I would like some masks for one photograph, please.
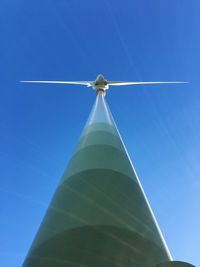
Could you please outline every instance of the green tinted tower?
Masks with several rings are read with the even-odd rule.
[[[143,190],[126,150],[106,102],[103,92],[99,91],[94,106],[72,157],[52,200],[34,241],[22,267],[152,267],[172,260]]]

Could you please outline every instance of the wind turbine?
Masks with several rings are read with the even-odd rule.
[[[110,266],[108,267],[124,266],[129,267],[133,266],[148,267],[195,267],[190,264],[173,260],[138,177],[136,173],[105,99],[106,90],[111,86],[150,84],[165,84],[188,83],[179,81],[156,82],[136,82],[108,81],[102,75],[98,75],[95,81],[21,81],[29,83],[66,84],[84,85],[88,87],[93,87],[97,95],[94,106],[74,152],[55,193],[29,252],[24,261],[23,267],[48,267],[52,266],[61,267],[82,266],[89,267]]]
[[[21,81],[19,82],[26,83],[32,83],[51,84],[64,84],[83,85],[88,87],[92,87],[96,92],[96,94],[97,96],[100,91],[105,95],[106,94],[106,90],[108,90],[110,86],[116,86],[135,85],[140,85],[163,84],[178,84],[187,83],[189,82],[181,81],[154,81],[142,82],[132,81],[134,82],[128,81],[110,81],[106,80],[102,74],[99,74],[96,79],[95,81]]]

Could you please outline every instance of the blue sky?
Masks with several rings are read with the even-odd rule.
[[[0,248],[1,266],[12,267],[19,267],[22,263],[75,146],[95,99],[95,95],[90,89],[77,86],[19,84],[18,80],[50,80],[92,80],[101,72],[107,78],[113,80],[134,80],[138,81],[183,80],[190,81],[189,85],[142,86],[114,88],[107,93],[107,100],[114,117],[168,245],[174,259],[187,261],[197,266],[200,265],[199,249],[200,245],[200,141],[200,116],[199,93],[200,45],[200,5],[200,1],[172,0],[165,1],[155,0],[84,0],[42,0],[2,0],[0,11],[0,119],[1,123],[0,140]]]

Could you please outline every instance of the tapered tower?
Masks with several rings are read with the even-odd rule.
[[[94,106],[72,157],[47,211],[44,219],[23,265],[25,267],[131,267],[152,267],[172,260],[142,188],[123,143],[105,99],[103,92],[99,91]]]

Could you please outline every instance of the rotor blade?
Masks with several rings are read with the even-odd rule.
[[[33,83],[48,84],[71,84],[80,85],[84,85],[88,87],[92,86],[92,82],[90,81],[19,81],[22,83]]]
[[[116,86],[131,85],[143,85],[148,84],[146,85],[151,84],[178,84],[187,83],[189,82],[181,81],[167,81],[161,82],[163,81],[159,82],[130,82],[114,81],[108,81],[108,85],[111,86]]]

